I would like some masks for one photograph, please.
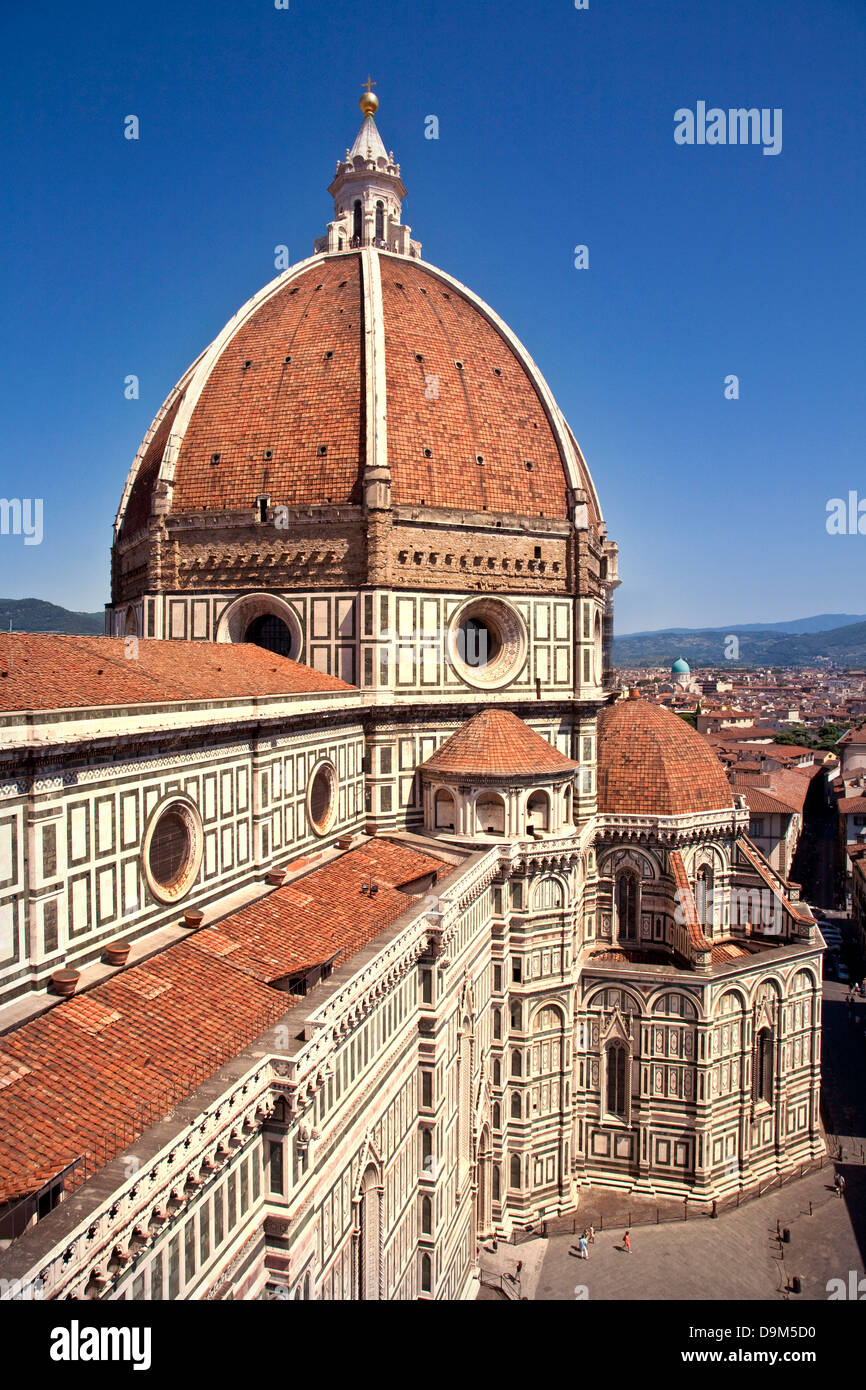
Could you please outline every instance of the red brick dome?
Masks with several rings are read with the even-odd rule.
[[[579,764],[563,754],[512,712],[494,708],[481,711],[461,725],[421,766],[426,770],[450,775],[487,778],[518,778],[529,775],[543,777],[568,777]]]
[[[733,808],[734,794],[718,758],[706,740],[681,718],[662,707],[634,697],[617,701],[600,712],[598,723],[598,807],[601,812],[669,816]]]
[[[118,516],[119,537],[126,539],[146,528],[150,515],[247,510],[264,494],[273,505],[359,505],[373,432],[379,431],[376,463],[385,458],[391,475],[391,505],[457,507],[564,519],[584,505],[590,525],[601,521],[596,493],[581,453],[532,359],[493,311],[452,278],[413,257],[368,248],[316,256],[281,275],[244,306],[181,379],[156,418],[132,467]],[[371,388],[386,400],[372,420]]]

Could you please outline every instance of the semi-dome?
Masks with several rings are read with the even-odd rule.
[[[117,519],[116,538],[124,545],[148,527],[150,519],[255,510],[263,498],[269,507],[364,505],[371,473],[390,485],[389,507],[458,508],[574,521],[578,526],[599,526],[600,507],[585,461],[545,381],[526,349],[493,310],[456,279],[420,259],[420,246],[400,219],[405,190],[392,154],[386,152],[367,102],[362,128],[331,184],[336,213],[314,256],[284,271],[239,310],[173,389],[148,432],[128,476]]]
[[[687,723],[667,709],[634,696],[616,702],[600,711],[598,722],[598,809],[602,813],[674,816],[711,811],[728,812],[734,805],[734,795],[721,764],[708,742]]]

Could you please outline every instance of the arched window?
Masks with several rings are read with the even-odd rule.
[[[360,1288],[359,1299],[376,1301],[380,1299],[382,1220],[382,1201],[377,1170],[372,1164],[366,1170],[361,1186],[359,1220],[359,1254],[358,1267]]]
[[[429,1293],[432,1288],[432,1264],[430,1255],[426,1252],[421,1255],[420,1267],[421,1273],[421,1291]]]
[[[500,1039],[502,1032],[501,1009],[497,1008],[493,1010],[493,1035],[494,1039]],[[499,1064],[493,1064],[496,1066]]]
[[[510,1007],[510,1015],[511,1027],[513,1030],[520,1031],[522,1027],[522,1012],[521,1005],[517,1002],[513,1002]]]
[[[423,1129],[421,1135],[421,1148],[422,1170],[425,1174],[430,1175],[432,1171],[433,1160],[432,1156],[433,1150],[433,1138],[432,1131],[428,1129]]]
[[[497,1059],[493,1063],[493,1085],[497,1087],[501,1086],[501,1062]]]
[[[770,1029],[765,1027],[760,1030],[756,1039],[754,1064],[755,1070],[755,1096],[757,1100],[771,1104],[773,1096],[773,1041]]]
[[[493,1128],[497,1131],[501,1129],[501,1107],[499,1102],[495,1102],[492,1107],[492,1118]]]
[[[624,1118],[627,1113],[627,1050],[623,1043],[616,1041],[608,1045],[606,1060],[607,1112]]]
[[[521,1163],[520,1156],[516,1154],[512,1154],[510,1160],[510,1187],[518,1191],[521,1187]]]
[[[521,1103],[521,1097],[519,1092],[515,1090],[511,1092],[511,1101],[510,1112],[512,1118],[522,1118]]]
[[[375,235],[377,240],[384,240],[384,205],[382,201],[377,201],[375,219]]]
[[[470,1018],[464,1016],[458,1043],[458,1181],[465,1174],[471,1161],[472,1101],[471,1068],[472,1064],[472,1043]]]
[[[709,865],[703,864],[698,871],[695,886],[695,898],[698,920],[704,928],[712,926],[714,921],[713,906],[713,891],[714,875],[713,868]]]
[[[511,1072],[512,1076],[520,1077],[522,1074],[522,1061],[520,1049],[514,1048],[511,1053]]]
[[[421,1206],[421,1228],[422,1234],[432,1234],[432,1203],[430,1197],[426,1195],[422,1197]]]
[[[625,870],[618,874],[616,880],[616,911],[618,935],[622,939],[637,940],[638,930],[638,906],[639,886],[637,874],[630,870]]]
[[[531,826],[538,830],[548,830],[550,823],[550,812],[549,799],[547,793],[543,791],[537,791],[530,796],[527,803],[527,826]]]
[[[362,205],[360,199],[356,199],[354,203],[353,216],[353,238],[360,242],[362,235]]]
[[[477,832],[483,834],[493,834],[502,835],[505,831],[505,805],[502,797],[494,793],[487,793],[480,795],[475,804]]]
[[[455,801],[451,792],[441,788],[436,791],[434,801],[434,827],[455,830]]]
[[[500,1170],[498,1166],[494,1166],[492,1172],[492,1196],[493,1200],[500,1200],[501,1194],[501,1185]]]

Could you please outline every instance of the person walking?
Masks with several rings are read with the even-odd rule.
[[[840,1174],[838,1184],[838,1195],[840,1199],[843,1198],[846,1186],[846,1180],[844,1176]]]
[[[578,1245],[579,1247],[579,1258],[586,1260],[588,1259],[587,1240],[586,1234],[583,1234],[579,1239]]]
[[[588,1244],[595,1244],[595,1233],[594,1226],[590,1225],[588,1229]]]
[[[629,1231],[625,1231],[623,1239],[623,1244],[624,1250],[628,1253],[632,1253],[631,1249],[631,1245]]]

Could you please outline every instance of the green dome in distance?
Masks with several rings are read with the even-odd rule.
[[[690,674],[690,665],[681,657],[673,662],[671,669],[672,675],[686,674]]]

